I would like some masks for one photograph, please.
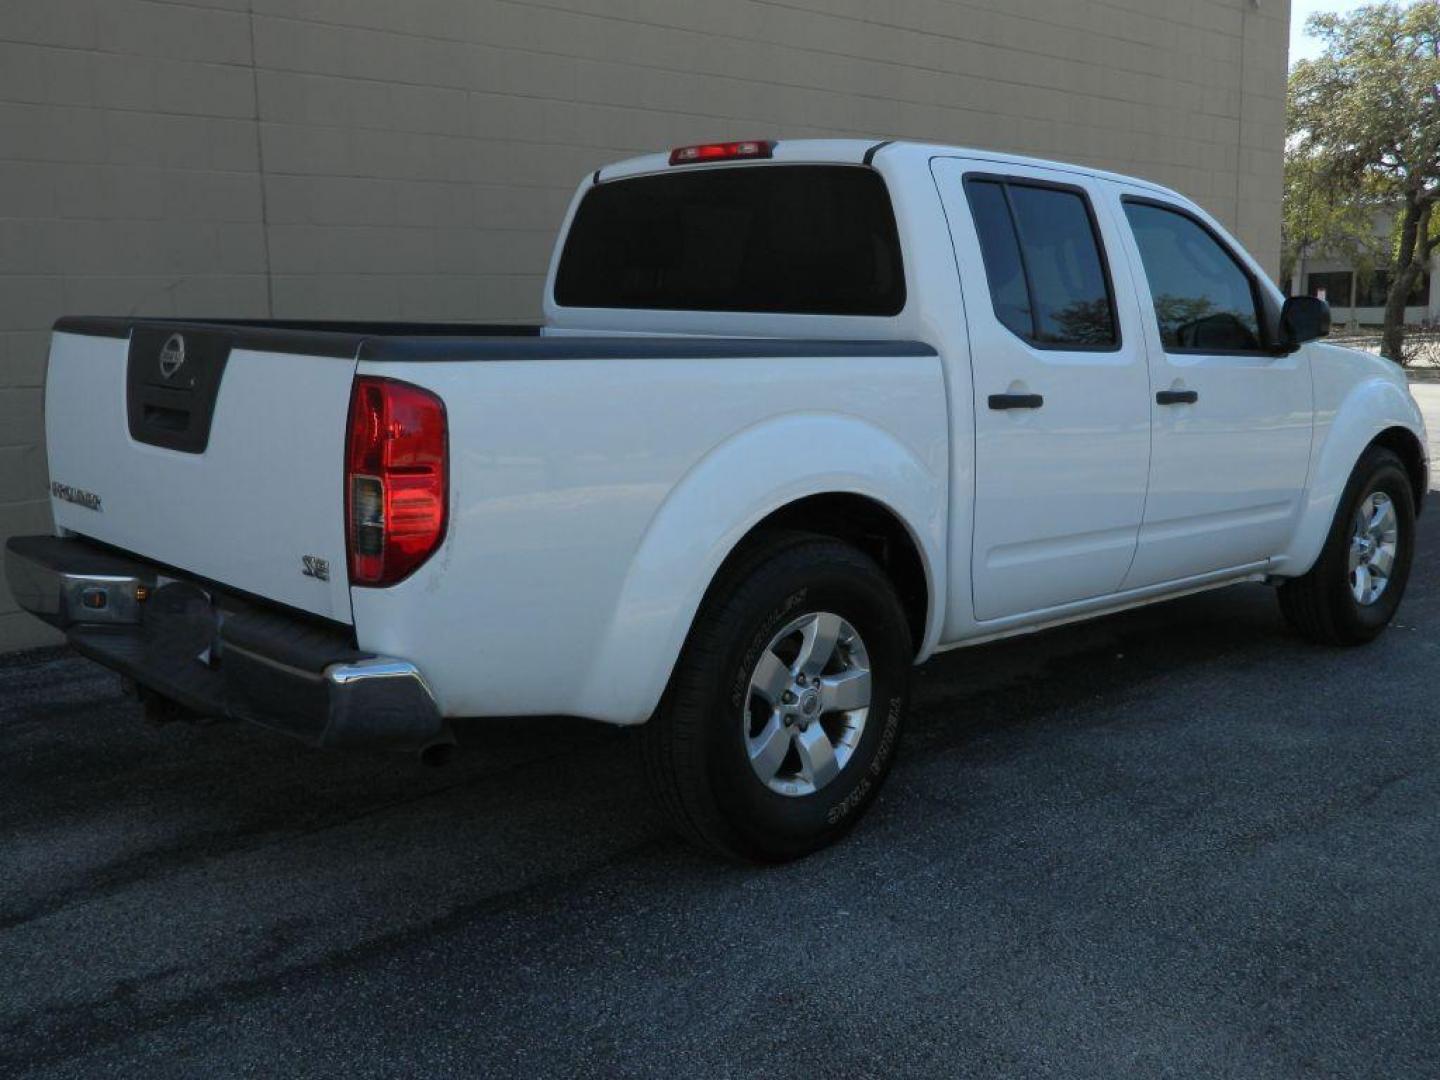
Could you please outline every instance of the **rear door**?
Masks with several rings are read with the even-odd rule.
[[[1304,349],[1279,356],[1265,347],[1267,311],[1258,274],[1214,227],[1187,208],[1138,190],[1117,198],[1115,208],[1127,223],[1125,239],[1146,313],[1145,330],[1153,386],[1153,442],[1148,499],[1135,562],[1124,587],[1142,587],[1259,563],[1284,550],[1293,531],[1307,477],[1313,422],[1313,389]]]
[[[345,336],[195,324],[64,321],[53,337],[46,388],[46,427],[54,514],[57,526],[234,588],[328,618],[348,622],[351,616],[346,567],[343,494],[344,438],[358,341]]]
[[[1119,243],[1116,223],[1096,207],[1095,183],[1065,172],[945,158],[934,165],[957,253],[972,356],[975,446],[954,448],[957,454],[975,454],[974,518],[971,572],[976,620],[994,620],[1109,594],[1118,590],[1130,566],[1143,513],[1149,462],[1149,379],[1138,324],[1138,309],[1125,262],[1112,256]]]

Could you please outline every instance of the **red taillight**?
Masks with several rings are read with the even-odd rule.
[[[362,376],[354,382],[347,434],[345,493],[349,577],[352,585],[389,586],[408,576],[439,547],[446,529],[448,462],[447,422],[443,402],[430,392],[402,382]]]
[[[668,160],[671,166],[686,164],[737,159],[767,159],[772,157],[774,142],[759,140],[704,144],[673,149]]]

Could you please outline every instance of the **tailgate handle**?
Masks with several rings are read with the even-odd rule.
[[[147,427],[156,428],[171,431],[184,431],[188,428],[190,420],[190,413],[184,410],[144,404],[144,422]]]
[[[232,332],[223,327],[165,321],[152,322],[140,321],[132,325],[127,353],[126,384],[126,414],[130,437],[138,442],[184,453],[199,454],[207,449],[219,391],[232,346]]]

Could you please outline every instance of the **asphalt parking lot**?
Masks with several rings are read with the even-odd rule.
[[[798,864],[764,871],[718,864],[672,840],[648,808],[626,734],[568,721],[498,722],[470,728],[467,752],[439,771],[403,759],[319,753],[245,725],[147,727],[107,672],[57,650],[0,659],[0,1075],[505,1075],[1436,1076],[1440,1062],[1440,495],[1422,520],[1421,554],[1397,625],[1374,646],[1345,652],[1307,646],[1285,629],[1269,589],[1247,586],[943,657],[918,672],[915,708],[893,778],[877,808],[844,845]]]

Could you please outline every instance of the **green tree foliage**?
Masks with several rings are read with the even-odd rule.
[[[1287,282],[1308,258],[1321,254],[1343,260],[1356,266],[1363,281],[1376,267],[1388,263],[1391,254],[1388,242],[1376,233],[1377,220],[1390,209],[1383,192],[1375,190],[1376,185],[1368,183],[1356,188],[1337,185],[1330,177],[1324,163],[1311,152],[1292,144],[1286,151],[1282,229],[1282,280]]]
[[[1440,217],[1432,222],[1433,207],[1440,198],[1440,0],[1417,0],[1407,5],[1388,0],[1364,5],[1349,13],[1312,15],[1306,29],[1325,44],[1318,59],[1298,62],[1290,76],[1287,196],[1295,192],[1296,205],[1286,207],[1286,223],[1295,244],[1338,242],[1342,250],[1378,203],[1399,208],[1385,313],[1383,354],[1399,362],[1404,362],[1404,304],[1440,242]]]

